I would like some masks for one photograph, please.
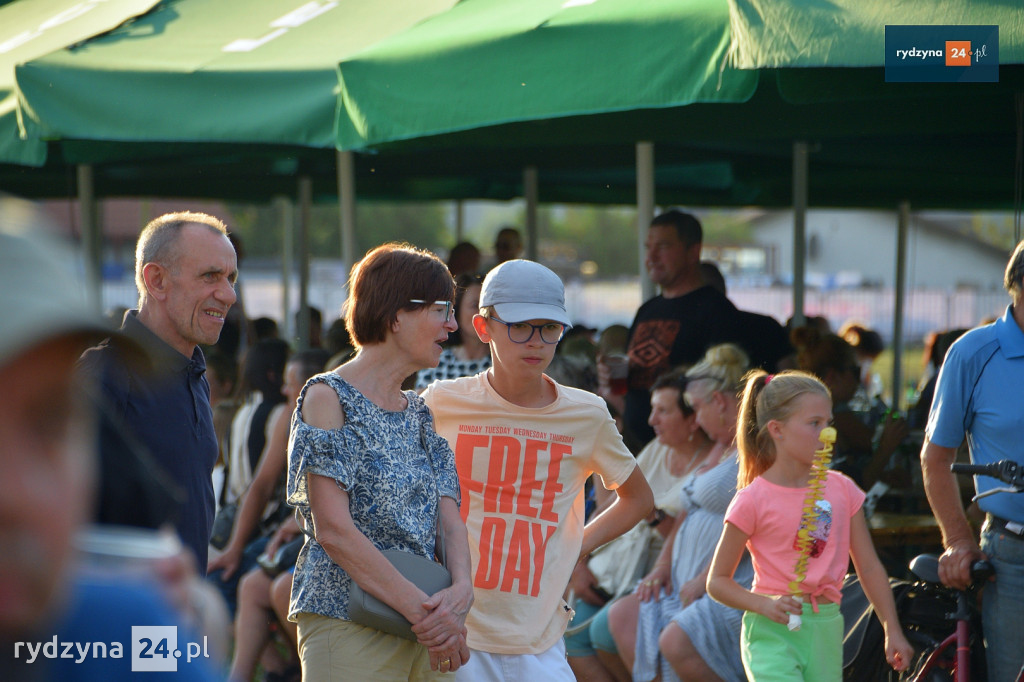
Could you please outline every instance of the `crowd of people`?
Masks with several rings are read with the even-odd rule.
[[[861,324],[785,327],[768,316],[735,308],[715,267],[700,260],[703,234],[697,218],[677,210],[658,215],[649,227],[645,264],[660,293],[640,307],[631,325],[594,331],[569,320],[561,278],[540,263],[519,259],[523,239],[513,227],[497,233],[492,267],[482,270],[480,250],[467,242],[452,248],[448,261],[407,244],[378,245],[352,267],[343,315],[325,333],[319,311],[311,311],[310,347],[294,351],[272,320],[249,320],[237,311],[238,251],[221,219],[189,211],[161,216],[143,228],[135,253],[139,301],[113,332],[93,313],[55,245],[8,210],[0,211],[0,306],[7,322],[0,335],[0,373],[9,389],[0,398],[0,456],[9,475],[0,479],[0,678],[15,680],[123,679],[136,665],[130,624],[180,625],[179,641],[212,642],[198,661],[175,661],[181,679],[282,680],[646,680],[841,679],[841,586],[851,563],[885,630],[885,661],[905,671],[914,657],[866,523],[865,488],[904,484],[895,457],[912,427],[924,429],[923,486],[944,535],[939,574],[949,586],[964,587],[971,561],[985,556],[996,564],[996,580],[982,592],[990,680],[1012,679],[1020,667],[1024,508],[1012,495],[994,495],[979,505],[986,523],[978,540],[949,467],[966,438],[973,461],[1018,460],[1011,428],[1020,421],[1011,383],[1024,356],[1024,242],[1012,253],[1004,279],[1013,301],[1002,318],[975,330],[936,335],[924,405],[907,420],[884,405],[870,365],[882,350],[881,336]],[[147,559],[142,579],[88,569],[95,538],[125,525],[163,553],[117,555],[124,564]],[[20,643],[47,642],[54,632],[60,641],[123,641],[130,653],[77,663],[21,655]],[[399,555],[444,565],[445,586],[427,591]],[[392,626],[366,616],[376,602]]]

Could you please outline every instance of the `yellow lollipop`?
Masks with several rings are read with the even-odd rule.
[[[801,525],[797,535],[796,548],[798,552],[798,558],[794,570],[794,579],[789,584],[790,593],[798,599],[802,597],[801,586],[806,576],[807,563],[813,542],[810,534],[815,528],[817,503],[823,498],[825,482],[837,434],[834,427],[825,427],[818,436],[824,447],[816,451],[807,496],[804,503]],[[788,626],[790,630],[798,630],[802,624],[799,614],[790,614]]]

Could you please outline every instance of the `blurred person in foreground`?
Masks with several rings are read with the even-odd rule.
[[[183,492],[183,499],[177,510],[175,526],[185,546],[195,554],[200,572],[205,573],[215,506],[212,473],[219,451],[202,346],[217,343],[227,313],[237,298],[233,286],[237,276],[236,255],[222,220],[195,211],[165,214],[149,223],[141,232],[136,247],[135,279],[139,294],[139,309],[126,312],[120,333],[144,349],[151,360],[147,368],[129,363],[118,344],[104,342],[82,354],[82,369],[98,379],[102,393],[115,421],[113,428],[102,428],[100,440],[105,472],[116,474],[125,455],[122,432],[145,447],[160,471]],[[125,485],[112,476],[106,477],[101,495],[101,522],[128,525],[150,525],[151,520],[141,518],[134,502],[126,497]]]
[[[96,422],[87,382],[75,369],[82,348],[110,334],[83,295],[83,284],[70,275],[78,269],[62,245],[43,236],[30,207],[17,200],[0,197],[0,380],[0,516],[0,678],[6,682],[25,680],[124,680],[132,678],[132,625],[175,625],[181,620],[151,583],[83,572],[76,563],[75,537],[89,518],[98,470],[95,454]],[[156,565],[159,579],[176,605],[187,607],[196,575],[184,553]],[[68,642],[104,642],[105,658],[76,652],[73,659],[62,658]],[[213,680],[205,661],[179,665],[177,680]]]
[[[301,512],[307,535],[295,567],[288,619],[298,623],[298,647],[303,680],[430,680],[457,669],[469,659],[464,622],[473,600],[467,533],[459,511],[460,491],[453,452],[435,432],[431,413],[417,393],[400,389],[407,376],[438,363],[444,341],[458,327],[453,314],[454,281],[443,262],[431,254],[402,244],[385,244],[370,251],[352,268],[345,307],[347,326],[358,351],[355,357],[333,371],[313,376],[301,391],[292,420],[288,449],[287,501]],[[395,549],[433,560],[437,535],[442,534],[453,585],[432,595],[425,594],[397,570],[381,552]],[[352,581],[412,622],[418,641],[411,641],[352,622],[349,607]]]
[[[1014,249],[1005,271],[1004,284],[1012,300],[1002,317],[990,324],[970,330],[952,344],[940,369],[921,453],[925,491],[940,526],[945,550],[940,558],[939,574],[944,584],[963,590],[970,582],[970,564],[985,556],[995,565],[995,578],[982,592],[983,625],[989,680],[1015,680],[1024,659],[1024,494],[999,493],[977,500],[986,517],[979,543],[963,509],[956,476],[949,469],[963,440],[967,439],[971,461],[980,465],[1009,459],[1024,467],[1024,450],[1021,445],[1024,410],[1020,387],[1024,386],[1024,240]],[[1003,485],[996,479],[979,476],[974,479],[978,494]]]

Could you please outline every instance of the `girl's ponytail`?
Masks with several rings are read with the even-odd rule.
[[[740,404],[737,428],[737,443],[739,454],[738,462],[739,466],[737,482],[737,490],[745,487],[768,468],[774,460],[774,452],[769,439],[768,445],[771,452],[764,452],[764,443],[759,443],[761,429],[758,425],[757,410],[758,398],[771,377],[763,370],[757,369],[748,372],[744,378],[745,383]]]

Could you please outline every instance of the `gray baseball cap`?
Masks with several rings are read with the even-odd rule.
[[[104,322],[89,299],[83,282],[75,275],[80,269],[70,249],[62,242],[46,233],[46,226],[33,205],[21,200],[0,196],[0,364],[4,364],[36,344],[54,338],[75,333],[94,334],[98,339],[110,335],[112,331]]]
[[[488,273],[482,285],[480,307],[493,306],[499,318],[507,322],[519,322],[536,319],[550,320],[571,326],[564,302],[564,287],[559,277],[547,267],[529,260],[517,259],[501,263]]]

